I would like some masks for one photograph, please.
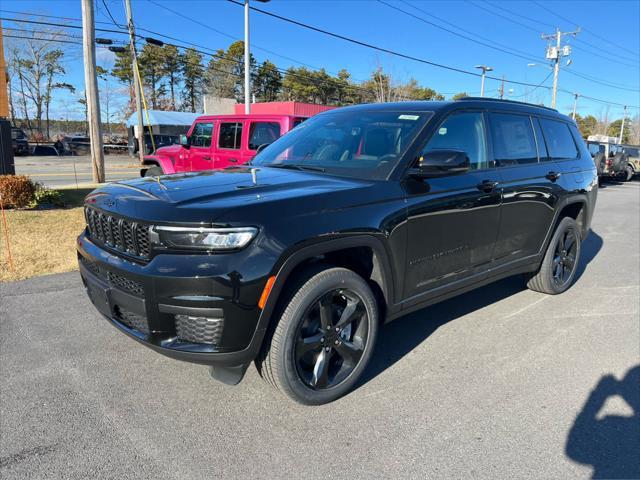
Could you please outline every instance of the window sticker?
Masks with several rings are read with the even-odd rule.
[[[447,133],[447,129],[446,127],[442,127],[438,130],[438,134],[441,135],[446,135]]]
[[[415,115],[401,114],[403,115],[399,115],[398,119],[401,120],[410,120],[414,121],[419,119],[420,117],[419,115]]]

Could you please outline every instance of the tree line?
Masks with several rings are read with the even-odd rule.
[[[185,49],[182,54],[175,46],[168,45],[160,46],[145,44],[138,56],[140,72],[150,108],[165,110],[186,110],[195,112],[201,108],[203,94],[208,94],[223,98],[233,98],[240,102],[244,100],[244,41],[236,41],[226,49],[218,49],[206,63],[202,54],[193,49]],[[257,102],[284,100],[338,106],[358,103],[412,100],[444,100],[444,96],[432,89],[420,85],[417,80],[412,78],[404,82],[396,81],[381,68],[377,68],[366,82],[355,82],[346,68],[333,75],[324,69],[314,70],[304,67],[291,67],[285,70],[279,68],[269,60],[259,63],[251,55],[249,65],[252,82],[252,97]],[[130,89],[130,101],[133,112],[133,76],[130,51],[118,52],[111,74]]]

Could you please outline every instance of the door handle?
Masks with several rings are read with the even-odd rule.
[[[553,182],[555,182],[561,175],[561,173],[560,172],[550,171],[544,177]]]
[[[478,184],[477,187],[478,189],[485,192],[489,192],[494,190],[495,188],[499,183],[498,181],[485,180]]]
[[[202,157],[204,160],[210,160],[211,158],[210,156],[206,155]]]
[[[238,161],[237,159],[233,158],[229,158],[228,161],[230,162],[237,163]]]

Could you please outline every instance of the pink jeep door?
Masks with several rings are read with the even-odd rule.
[[[214,155],[214,168],[223,168],[244,163],[242,152],[242,138],[245,122],[241,119],[234,119],[226,121],[218,121],[218,128],[217,143]]]
[[[256,151],[262,144],[270,144],[279,138],[286,129],[286,125],[282,125],[283,120],[251,120],[247,123],[249,124],[247,148],[249,150],[248,154],[251,158],[256,155]]]
[[[190,148],[188,151],[188,161],[187,170],[195,171],[196,170],[205,170],[212,169],[214,164],[212,154],[211,147],[214,129],[214,123],[210,120],[203,120],[197,122],[193,127],[189,140],[190,142]]]

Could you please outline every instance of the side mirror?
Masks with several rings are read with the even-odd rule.
[[[180,134],[179,141],[180,141],[180,145],[187,149],[191,148],[190,147],[189,136],[188,138],[186,134]]]
[[[259,145],[257,149],[256,150],[256,154],[260,153],[263,150],[271,144],[269,143],[265,143],[260,145]]]
[[[466,152],[457,150],[433,150],[421,157],[418,167],[410,169],[410,175],[416,178],[430,178],[461,174],[467,172],[470,168],[470,161]]]

